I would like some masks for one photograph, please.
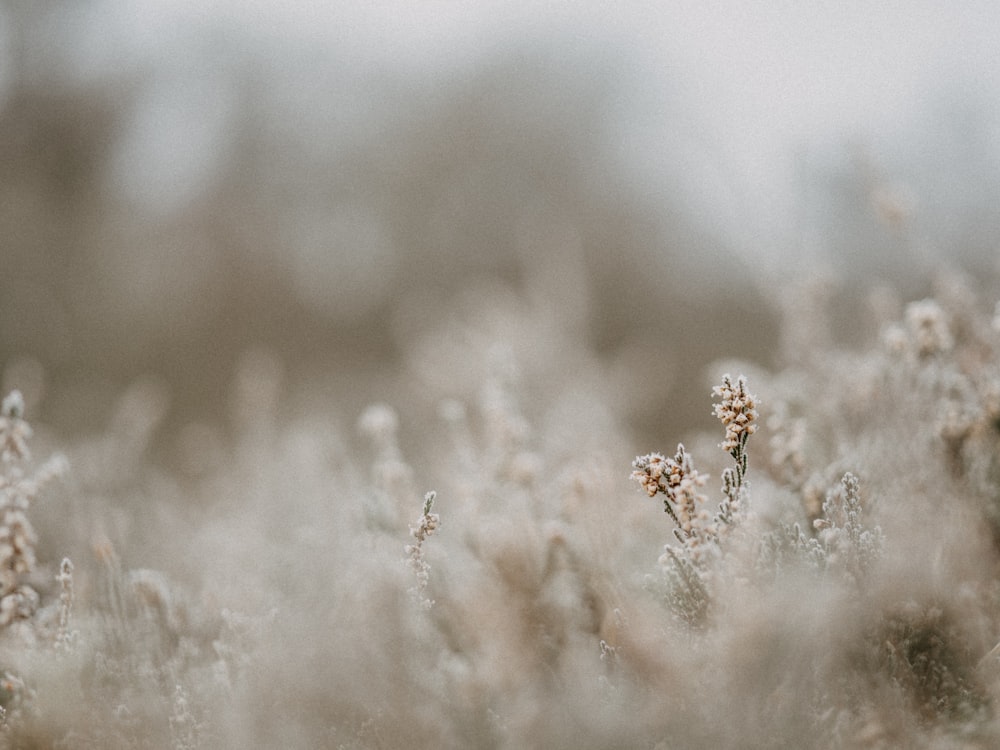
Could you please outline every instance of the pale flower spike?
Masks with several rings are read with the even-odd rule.
[[[410,526],[410,533],[416,540],[416,544],[406,545],[404,549],[407,555],[406,565],[414,572],[417,582],[415,587],[410,589],[410,593],[422,609],[430,609],[434,602],[426,596],[425,591],[428,584],[430,565],[425,561],[423,553],[423,545],[428,536],[433,535],[440,525],[440,518],[438,514],[431,512],[436,495],[436,491],[430,491],[425,495],[422,513],[415,526]]]
[[[730,452],[743,448],[747,438],[757,430],[757,421],[756,398],[747,389],[746,376],[740,375],[734,384],[731,377],[728,373],[723,376],[722,384],[713,388],[713,394],[723,400],[714,405],[714,414],[726,428],[726,437],[720,447]]]

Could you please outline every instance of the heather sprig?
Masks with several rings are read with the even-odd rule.
[[[65,651],[71,648],[76,635],[75,631],[70,631],[69,627],[74,597],[74,586],[73,573],[74,567],[69,557],[64,557],[60,565],[60,572],[55,578],[60,587],[59,604],[59,615],[57,631],[55,641],[55,647],[57,651]]]
[[[884,543],[884,536],[880,526],[868,527],[864,524],[859,478],[854,474],[848,471],[842,478],[840,488],[829,493],[823,505],[823,517],[814,521],[814,527],[817,531],[819,540],[826,552],[826,561],[837,563],[849,578],[860,582],[873,563],[881,556]]]
[[[65,472],[68,464],[63,456],[57,455],[35,470],[31,476],[25,476],[25,465],[31,460],[27,442],[32,434],[31,426],[24,420],[24,401],[19,391],[15,390],[4,398],[0,410],[0,627],[5,627],[17,620],[27,620],[38,610],[40,599],[34,587],[26,581],[36,567],[35,550],[38,538],[28,514],[31,504],[46,483]]]
[[[740,507],[742,497],[745,491],[744,484],[748,461],[746,447],[749,436],[756,432],[758,418],[756,397],[748,391],[745,376],[741,375],[734,381],[728,372],[722,379],[722,384],[713,388],[713,394],[721,399],[714,407],[714,414],[726,428],[726,436],[720,447],[728,451],[734,460],[735,466],[724,470],[722,475],[724,500],[720,507],[719,520],[728,525],[733,523],[734,514]]]
[[[700,490],[709,477],[695,470],[691,456],[681,443],[672,459],[657,452],[639,456],[633,462],[632,479],[638,482],[649,497],[664,495],[664,509],[676,524],[674,535],[682,546],[678,549],[668,544],[659,560],[665,572],[667,586],[666,598],[674,614],[689,626],[697,628],[703,625],[711,601],[710,590],[713,573],[710,563],[721,555],[720,537],[735,521],[745,489],[744,479],[747,467],[746,443],[757,427],[756,399],[747,389],[746,380],[742,375],[735,381],[726,373],[721,384],[712,391],[722,399],[715,407],[715,413],[726,428],[726,437],[721,446],[730,452],[736,465],[723,471],[723,500],[719,506],[719,513],[713,518],[705,506],[707,498]]]
[[[425,591],[428,583],[430,566],[424,558],[423,545],[425,541],[429,536],[433,535],[440,525],[440,518],[438,514],[431,512],[436,495],[435,491],[430,491],[425,495],[422,513],[415,526],[410,526],[410,533],[416,540],[415,544],[406,545],[404,549],[407,555],[407,566],[415,572],[416,586],[410,591],[422,608],[430,609],[434,602],[426,596]]]
[[[648,495],[653,498],[658,493],[664,495],[664,509],[671,517],[677,525],[682,541],[692,535],[694,521],[699,508],[703,506],[706,500],[705,496],[697,490],[707,482],[707,475],[700,474],[693,466],[691,456],[686,450],[683,444],[678,444],[674,458],[669,458],[657,453],[651,453],[634,459],[631,478],[640,483]]]
[[[664,494],[664,509],[676,523],[675,535],[681,543],[692,549],[701,547],[703,542],[716,541],[722,524],[731,526],[745,490],[745,476],[747,468],[746,444],[750,435],[757,431],[757,398],[747,390],[746,378],[741,375],[735,381],[728,373],[723,376],[722,384],[713,388],[713,393],[722,399],[714,407],[714,412],[726,428],[726,437],[720,447],[728,451],[735,461],[735,466],[723,471],[723,498],[718,515],[713,523],[703,508],[706,498],[698,491],[708,478],[694,469],[691,456],[681,443],[672,459],[656,452],[635,458],[631,478],[639,483],[649,497]]]

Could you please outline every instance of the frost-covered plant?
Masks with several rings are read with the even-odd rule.
[[[763,533],[760,538],[758,564],[758,572],[765,571],[767,575],[780,574],[782,569],[802,565],[818,572],[837,571],[844,581],[857,584],[862,582],[882,556],[885,541],[880,525],[870,527],[866,524],[861,499],[859,479],[852,473],[848,472],[842,477],[840,486],[829,491],[822,505],[822,515],[811,522],[815,535],[806,534],[801,521],[779,524],[779,528]]]
[[[15,389],[4,398],[0,410],[0,627],[6,627],[16,621],[29,619],[38,608],[41,598],[29,580],[36,567],[36,548],[38,538],[28,514],[32,502],[48,482],[66,471],[66,459],[57,455],[40,467],[30,476],[26,476],[26,466],[31,458],[28,443],[33,431],[23,417],[24,403],[21,393]]]
[[[693,468],[691,457],[682,444],[679,444],[675,456],[668,458],[658,453],[637,457],[633,463],[632,478],[640,483],[651,498],[661,492],[664,496],[664,509],[671,517],[677,526],[674,533],[682,544],[693,537],[696,531],[695,520],[708,520],[701,512],[708,498],[698,490],[708,481],[706,477]]]
[[[23,419],[23,401],[19,391],[14,391],[3,400],[0,410],[0,458],[4,470],[0,478],[2,497],[0,524],[0,625],[7,626],[17,619],[28,619],[38,606],[39,597],[34,588],[24,583],[25,578],[35,569],[37,536],[27,513],[32,498],[37,492],[37,485],[24,478],[22,464],[30,459],[27,442],[31,435],[31,429]]]
[[[739,376],[734,383],[729,373],[723,375],[722,384],[713,389],[713,394],[722,400],[714,406],[714,414],[726,428],[726,437],[720,447],[729,452],[735,462],[735,467],[725,469],[722,476],[724,500],[720,508],[719,520],[726,524],[733,524],[735,514],[739,514],[745,491],[744,482],[748,460],[746,449],[747,439],[757,431],[757,418],[756,399],[748,390],[745,376]]]
[[[723,438],[691,435],[671,453],[638,456],[631,475],[647,496],[661,501],[673,532],[655,576],[644,577],[648,552],[669,536],[649,520],[650,504],[630,501],[620,467],[623,442],[597,392],[578,384],[551,400],[537,398],[504,359],[487,360],[478,391],[450,394],[438,410],[443,422],[421,425],[419,447],[405,443],[407,411],[376,405],[356,420],[371,445],[371,470],[356,463],[349,442],[326,415],[295,416],[280,406],[280,383],[254,367],[240,375],[241,392],[268,396],[234,420],[235,445],[182,482],[169,480],[134,448],[127,457],[127,480],[85,471],[72,522],[31,511],[40,536],[31,570],[16,575],[40,597],[32,616],[0,631],[0,747],[59,746],[89,748],[326,747],[640,747],[741,748],[996,747],[1000,733],[993,711],[1000,694],[1000,551],[1000,377],[1000,341],[985,314],[954,283],[915,307],[898,306],[894,333],[863,353],[837,350],[826,336],[821,351],[803,352],[773,373],[741,362],[749,378],[725,376],[712,392]],[[10,459],[4,466],[5,498],[39,477],[25,455],[27,427],[10,407],[3,422]],[[94,553],[47,568],[47,539],[69,526]],[[445,536],[430,492],[415,521],[406,509],[416,480],[437,487],[450,498]],[[116,435],[137,407],[134,391],[109,430]],[[76,449],[73,456],[99,457],[106,473],[115,452]],[[721,497],[712,508],[709,472],[721,478]],[[749,439],[767,421],[767,440]],[[416,413],[434,413],[437,395]],[[103,446],[126,442],[101,435]]]
[[[440,519],[439,514],[431,512],[437,492],[431,491],[425,495],[422,514],[415,525],[410,527],[410,533],[417,542],[405,546],[404,550],[407,555],[407,565],[413,571],[416,578],[416,585],[411,591],[415,601],[423,608],[430,609],[434,602],[426,596],[430,566],[425,560],[423,547],[425,540],[436,532],[440,525]]]
[[[755,689],[767,695],[767,710],[799,714],[803,736],[823,737],[818,746],[863,747],[914,734],[904,726],[911,711],[917,725],[943,739],[950,732],[974,732],[988,746],[997,736],[986,718],[998,685],[984,687],[981,656],[995,638],[999,601],[988,571],[995,570],[996,549],[985,551],[976,519],[994,518],[997,490],[985,477],[996,477],[998,434],[990,362],[1000,361],[986,324],[953,286],[950,297],[910,304],[886,347],[862,359],[853,354],[829,352],[800,358],[784,372],[763,380],[776,411],[771,456],[764,462],[772,474],[755,482],[755,514],[748,514],[746,441],[757,425],[756,400],[747,392],[745,379],[724,378],[715,412],[728,428],[724,444],[736,464],[724,470],[723,503],[708,529],[717,554],[695,560],[684,553],[687,495],[704,481],[681,483],[694,472],[685,448],[672,459],[654,453],[635,460],[633,476],[651,497],[662,493],[682,547],[667,546],[665,594],[672,611],[697,629],[688,649],[704,658],[704,649],[725,649],[750,599],[785,602],[784,619],[809,616],[804,608],[816,601],[836,636],[824,656],[814,653],[791,670],[792,694],[777,676],[770,687],[767,667],[758,663]],[[785,649],[806,648],[801,634],[785,632]],[[965,544],[986,554],[987,568],[976,566]],[[802,588],[802,601],[792,604],[777,592]],[[696,679],[697,692],[709,686]]]
[[[60,587],[58,623],[55,641],[55,645],[58,650],[69,650],[79,632],[70,630],[70,621],[74,597],[73,564],[69,558],[63,558],[56,580]]]
[[[714,407],[714,413],[726,429],[725,439],[720,445],[735,460],[735,467],[727,467],[723,472],[723,499],[714,518],[706,507],[707,497],[699,491],[708,479],[694,468],[691,457],[683,444],[679,444],[673,459],[654,452],[634,459],[631,478],[639,483],[650,497],[664,494],[664,508],[676,524],[674,533],[681,546],[680,551],[668,544],[659,562],[668,568],[667,596],[675,612],[690,625],[702,624],[707,611],[710,597],[708,580],[713,573],[712,563],[721,556],[722,539],[745,512],[746,501],[747,440],[757,429],[756,399],[747,389],[746,378],[742,375],[734,381],[727,372],[712,393],[721,399]]]
[[[854,580],[859,580],[881,556],[884,540],[880,526],[869,528],[863,523],[859,479],[849,471],[842,479],[841,490],[829,493],[827,499],[823,504],[823,517],[814,521],[814,526],[818,531],[818,541],[824,552],[824,559],[827,565],[838,567]]]

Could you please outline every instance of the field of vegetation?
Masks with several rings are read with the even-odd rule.
[[[156,390],[140,383],[127,390],[106,430],[79,442],[55,446],[34,436],[21,392],[7,394],[0,418],[3,514],[0,535],[3,741],[11,747],[679,747],[993,747],[1000,739],[994,707],[1000,685],[998,553],[1000,515],[1000,319],[961,276],[941,276],[937,296],[905,304],[882,322],[880,340],[860,352],[833,349],[820,330],[777,372],[745,362],[738,377],[723,373],[701,401],[719,419],[716,430],[632,459],[605,402],[567,373],[562,396],[529,413],[515,353],[495,344],[485,359],[476,398],[438,401],[439,418],[419,426],[426,445],[419,465],[407,460],[396,410],[382,403],[366,407],[353,429],[285,412],[280,363],[262,354],[246,358],[234,384],[233,440],[193,476],[166,476],[148,461],[145,448],[164,412]],[[460,367],[465,349],[436,366]]]
[[[988,4],[970,3],[923,37],[915,21],[861,10],[867,34],[823,45],[800,8],[746,18],[738,30],[667,3],[658,24],[640,24],[644,3],[617,27],[500,1],[476,26],[436,9],[410,29],[400,8],[361,12],[332,3],[332,19],[301,23],[227,5],[32,1],[0,6],[0,677],[0,749],[390,748],[959,749],[1000,747],[1000,154],[994,78],[974,66]],[[831,29],[855,29],[857,19],[830,7],[816,11]],[[772,87],[731,65],[743,53],[748,70],[778,76]],[[706,35],[705,59],[681,43]],[[937,72],[907,77],[918,60]]]

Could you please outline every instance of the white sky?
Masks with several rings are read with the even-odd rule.
[[[309,0],[107,0],[94,6],[90,22],[89,64],[99,64],[104,49],[131,48],[139,57],[172,59],[197,27],[235,29],[265,43],[328,43],[347,58],[412,75],[425,71],[429,78],[523,39],[561,38],[561,43],[628,50],[644,66],[630,90],[648,92],[642,113],[623,112],[623,127],[629,127],[635,166],[655,182],[666,131],[657,126],[668,119],[690,123],[691,139],[663,159],[691,161],[690,205],[724,231],[744,234],[737,245],[778,247],[796,242],[788,233],[797,201],[796,158],[848,139],[889,143],[905,141],[928,101],[954,86],[969,92],[1000,130],[1000,2],[912,0],[750,1],[673,0],[600,3],[587,0],[542,3],[526,0],[337,2]],[[194,93],[193,108],[214,97],[210,87]]]

